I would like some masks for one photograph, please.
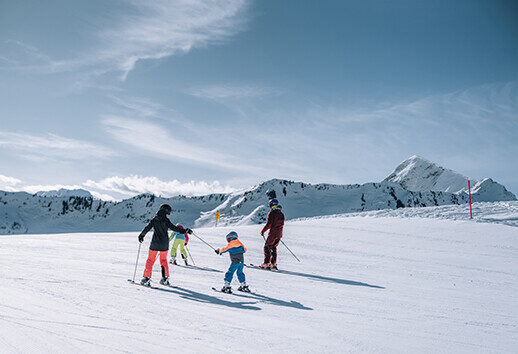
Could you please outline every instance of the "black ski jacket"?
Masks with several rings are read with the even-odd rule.
[[[171,221],[167,218],[165,210],[159,210],[155,217],[151,220],[141,233],[140,236],[145,236],[153,227],[154,231],[152,239],[150,246],[150,249],[156,251],[168,251],[169,245],[168,229],[178,232],[182,234],[186,233],[185,229],[178,227],[171,223]]]

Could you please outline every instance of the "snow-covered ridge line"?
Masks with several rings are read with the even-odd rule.
[[[268,211],[266,191],[275,190],[287,219],[391,209],[467,204],[468,196],[462,185],[467,183],[467,178],[450,170],[445,169],[421,158],[413,156],[398,166],[394,172],[382,182],[346,185],[322,184],[309,184],[277,179],[270,180],[246,190],[223,194],[212,194],[204,196],[162,198],[149,194],[143,194],[118,202],[112,202],[95,199],[86,191],[79,191],[82,195],[74,195],[77,191],[59,191],[55,193],[37,194],[32,195],[24,192],[0,192],[0,234],[82,232],[138,231],[153,216],[160,204],[167,203],[173,206],[172,220],[187,226],[202,227],[215,225],[214,214],[218,210],[221,214],[219,225],[234,225],[255,224],[264,222]],[[517,200],[515,196],[495,181],[487,178],[475,184],[472,190],[472,199],[476,202]]]
[[[352,212],[410,207],[466,203],[466,196],[440,192],[412,192],[405,189],[398,184],[388,182],[353,185],[309,184],[273,179],[241,193],[215,194],[199,197],[185,197],[161,198],[146,193],[117,203],[98,200],[88,197],[42,197],[21,192],[0,192],[0,234],[26,233],[120,231],[137,231],[153,216],[160,204],[167,203],[173,206],[172,221],[197,227],[213,225],[215,210],[221,213],[220,225],[261,223],[265,221],[268,199],[265,192],[272,189],[277,191],[278,198],[283,206],[287,219]]]
[[[356,213],[347,213],[312,217],[308,218],[299,218],[291,220],[290,223],[297,223],[315,219],[319,220],[339,218],[362,217],[386,217],[409,218],[423,218],[446,219],[460,221],[470,221],[486,223],[494,223],[518,227],[518,201],[509,201],[505,202],[481,202],[473,203],[473,219],[469,219],[469,204],[455,205],[449,205],[417,208],[389,209]]]
[[[93,197],[93,196],[89,191],[82,189],[68,189],[62,188],[58,190],[41,191],[34,194],[43,197]]]

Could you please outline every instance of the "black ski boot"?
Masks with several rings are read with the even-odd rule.
[[[171,285],[169,281],[169,277],[162,277],[161,281],[160,279],[160,284],[164,285],[169,286]]]
[[[225,285],[222,287],[221,292],[227,293],[231,294],[232,292],[231,287],[229,282],[225,281]]]
[[[241,283],[238,289],[238,291],[250,293],[251,292],[247,284],[245,283],[247,282],[242,282],[244,283]]]
[[[144,286],[149,286],[147,287],[151,286],[151,282],[149,281],[151,281],[150,277],[143,277],[140,283],[140,284]]]

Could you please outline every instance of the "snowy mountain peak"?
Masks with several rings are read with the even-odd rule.
[[[481,181],[476,183],[472,188],[472,195],[473,201],[483,201],[487,202],[504,201],[511,201],[516,200],[516,196],[512,193],[507,190],[504,186],[496,182],[490,178],[486,178]]]
[[[59,197],[57,198],[66,197],[82,197],[93,198],[92,194],[88,191],[83,189],[68,189],[62,188],[58,190],[42,191],[38,192],[34,195],[44,197]]]
[[[468,178],[452,170],[445,168],[418,156],[414,155],[401,163],[384,181],[389,182],[398,183],[406,189],[412,191],[418,192],[429,191],[439,191],[467,195],[468,191]],[[472,192],[473,200],[481,202],[506,201],[516,200],[516,196],[510,192],[502,185],[489,178],[486,178],[479,182],[475,180],[471,179]]]
[[[453,193],[459,193],[467,188],[467,177],[456,172],[445,168],[418,156],[414,155],[398,165],[394,172],[383,180],[400,184],[405,188],[412,191],[423,191],[427,190],[448,192]]]

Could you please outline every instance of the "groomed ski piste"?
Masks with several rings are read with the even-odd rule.
[[[130,284],[138,249],[137,232],[76,234],[8,235],[0,237],[0,352],[176,352],[189,353],[212,352],[292,353],[351,352],[517,352],[518,341],[518,228],[485,220],[451,220],[437,215],[449,214],[434,208],[421,208],[410,216],[408,210],[341,215],[290,221],[286,223],[283,239],[302,261],[298,262],[279,244],[279,272],[244,268],[252,294],[239,293],[234,278],[232,295],[215,292],[212,287],[220,288],[230,262],[227,254],[219,256],[193,236],[188,246],[198,267],[170,266],[173,287],[161,286],[159,264],[155,263],[152,289]],[[259,235],[260,225],[250,226],[199,228],[194,231],[216,248],[226,246],[225,234],[234,229],[249,251],[245,255],[246,263],[261,264],[263,240]],[[141,278],[151,234],[143,242],[136,279]],[[511,212],[507,219],[518,216]]]

